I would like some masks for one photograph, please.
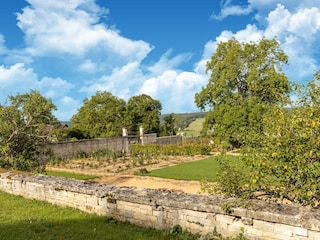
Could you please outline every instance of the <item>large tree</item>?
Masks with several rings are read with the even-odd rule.
[[[154,100],[151,96],[144,94],[139,95],[131,97],[128,102],[127,109],[127,126],[130,131],[134,133],[138,133],[140,126],[143,126],[145,133],[160,133],[160,112],[162,108],[161,104],[158,100]]]
[[[81,106],[76,114],[72,116],[71,120],[73,129],[79,130],[85,137],[90,138],[106,137],[113,136],[117,136],[121,135],[124,124],[124,117],[126,110],[126,103],[124,100],[114,96],[109,92],[103,92],[99,91],[94,95],[90,99],[86,98],[83,101],[83,106]]]
[[[286,64],[288,60],[287,56],[280,48],[279,44],[275,39],[271,40],[263,39],[257,43],[242,43],[233,38],[226,42],[222,42],[218,44],[216,51],[208,62],[206,71],[211,73],[208,84],[202,88],[201,92],[195,95],[195,104],[202,110],[209,108],[209,112],[206,117],[205,126],[206,129],[213,129],[214,134],[225,140],[237,145],[244,143],[249,131],[262,131],[261,124],[261,119],[265,109],[272,105],[287,102],[290,89],[290,85],[288,80],[282,71],[281,64]]]
[[[0,167],[12,169],[24,170],[31,171],[44,169],[45,164],[40,146],[45,143],[51,140],[52,134],[55,128],[59,126],[59,123],[52,113],[53,110],[56,110],[56,106],[51,101],[42,96],[39,92],[33,90],[28,93],[23,94],[19,94],[15,96],[9,96],[8,101],[4,106],[0,106]]]

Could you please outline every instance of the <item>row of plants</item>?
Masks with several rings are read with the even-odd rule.
[[[161,145],[159,144],[137,145],[132,145],[130,151],[130,156],[133,157],[144,156],[147,158],[157,158],[163,156],[187,156],[204,155],[208,155],[217,149],[214,144],[211,144],[209,139],[200,139],[202,140],[190,141],[185,141],[178,144]]]

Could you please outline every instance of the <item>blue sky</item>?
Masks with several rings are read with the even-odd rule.
[[[194,105],[194,96],[208,81],[209,75],[205,73],[205,64],[215,51],[217,43],[234,37],[242,42],[258,41],[262,38],[277,38],[289,58],[289,64],[284,69],[291,82],[304,82],[310,80],[313,74],[320,69],[320,0],[187,0],[183,1],[171,0],[48,0],[15,0],[0,2],[0,104],[5,104],[8,95],[27,92],[34,89],[53,101],[58,109],[54,114],[61,120],[69,120],[81,105],[84,98],[92,96],[98,91],[108,91],[116,96],[127,100],[133,96],[145,93],[162,103],[162,113],[178,113],[200,111]]]

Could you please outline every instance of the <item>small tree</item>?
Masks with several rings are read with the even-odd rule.
[[[164,122],[162,126],[161,127],[161,135],[166,136],[176,135],[176,131],[178,119],[177,118],[174,114],[175,113],[171,113],[163,118]]]
[[[32,91],[29,93],[23,94],[19,94],[16,96],[9,96],[9,102],[3,106],[0,107],[0,166],[9,169],[13,169],[29,171],[40,171],[44,169],[45,163],[42,158],[44,153],[41,150],[40,146],[51,139],[53,130],[60,125],[56,118],[52,115],[52,111],[57,109],[55,106],[50,100],[43,97],[36,91]]]

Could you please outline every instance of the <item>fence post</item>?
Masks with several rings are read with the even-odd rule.
[[[141,144],[144,145],[145,143],[144,128],[143,126],[140,126],[139,131],[140,132],[140,136]]]
[[[122,130],[122,153],[124,157],[124,153],[129,151],[128,147],[129,147],[128,131],[126,127],[123,127]]]

